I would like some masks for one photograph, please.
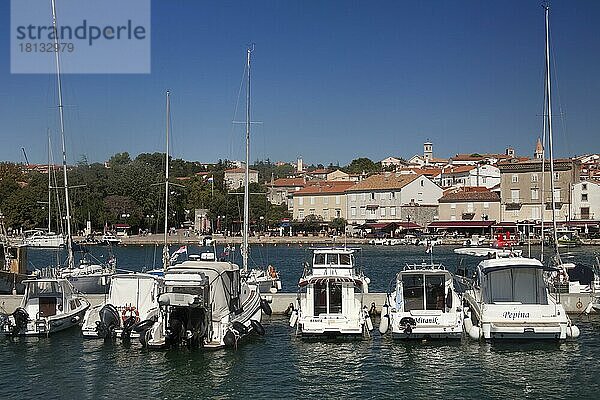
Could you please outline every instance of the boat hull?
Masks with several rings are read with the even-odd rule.
[[[106,275],[94,274],[95,275],[79,276],[72,276],[67,278],[69,281],[78,292],[88,294],[106,294],[109,292],[110,284],[110,275]],[[103,285],[103,279],[107,283]]]

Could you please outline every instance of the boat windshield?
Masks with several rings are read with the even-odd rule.
[[[52,296],[59,297],[63,297],[58,282],[50,281],[40,281],[38,282],[33,282],[29,283],[28,288],[28,297],[30,298],[41,297],[39,296],[46,297]]]
[[[334,265],[351,266],[353,258],[351,254],[345,253],[314,253],[313,265]]]
[[[402,279],[403,303],[405,312],[416,310],[438,310],[445,311],[445,280],[443,275],[417,274],[403,274]]]
[[[484,291],[484,301],[489,304],[495,303],[512,302],[524,304],[548,304],[547,293],[543,278],[543,271],[538,268],[516,267],[518,268],[509,268],[492,271],[485,275],[483,287]]]

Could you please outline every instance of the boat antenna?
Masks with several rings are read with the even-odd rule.
[[[255,46],[253,42],[247,49],[247,71],[246,94],[246,142],[245,165],[244,206],[243,233],[242,258],[244,271],[247,271],[248,267],[248,247],[249,225],[249,164],[250,142],[250,126],[251,124],[250,113],[251,77],[251,54],[254,50]]]
[[[165,167],[165,198],[164,221],[164,234],[163,257],[163,269],[166,270],[169,265],[169,250],[167,240],[168,242],[168,208],[169,186],[169,144],[170,122],[170,92],[168,89],[166,92],[166,144]]]
[[[71,218],[70,209],[69,190],[67,168],[67,162],[65,138],[65,128],[63,106],[60,60],[60,51],[54,51],[57,76],[57,85],[58,103],[60,126],[62,154],[64,185],[66,216],[67,230],[66,234],[67,242],[67,264],[70,269],[74,269],[74,262],[71,229]],[[58,31],[58,26],[55,0],[51,0],[53,22],[54,40],[54,47],[59,50]]]
[[[547,117],[547,121],[549,142],[551,194],[553,231],[553,239],[556,255],[556,261],[559,265],[562,264],[558,247],[558,240],[555,208],[556,204],[555,194],[554,163],[553,144],[552,121],[551,92],[550,58],[549,31],[549,6],[545,4],[545,23],[546,45],[545,53],[546,59],[546,95]]]

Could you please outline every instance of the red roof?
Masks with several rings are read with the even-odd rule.
[[[304,178],[278,178],[280,179],[276,179],[273,183],[272,186],[277,187],[304,187],[305,183]]]
[[[326,194],[341,194],[345,192],[345,190],[354,185],[356,183],[349,181],[316,181],[316,182],[308,184],[302,189],[293,193],[295,195]]]

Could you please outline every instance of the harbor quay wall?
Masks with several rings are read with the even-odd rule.
[[[274,314],[287,314],[290,310],[290,304],[297,308],[298,302],[297,303],[298,293],[277,293],[275,294],[263,294],[263,296],[269,303]],[[584,293],[578,294],[561,294],[559,299],[568,313],[577,314],[583,313],[588,305],[592,300],[592,295]],[[0,312],[11,314],[20,304],[22,296],[18,295],[0,295]],[[363,303],[370,309],[374,303],[376,310],[379,314],[386,298],[386,293],[368,293],[363,295]],[[93,306],[98,305],[105,301],[106,296],[101,294],[92,294],[84,296]],[[357,297],[362,294],[356,294]]]

